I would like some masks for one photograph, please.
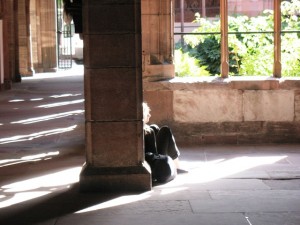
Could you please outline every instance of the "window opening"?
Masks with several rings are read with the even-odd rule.
[[[229,64],[230,68],[229,73],[231,75],[247,75],[272,76],[273,72],[274,62],[274,21],[273,8],[274,10],[273,0],[260,0],[250,1],[228,0],[228,44]]]
[[[294,0],[292,1],[283,1],[281,5],[281,19],[280,23],[281,29],[281,47],[279,50],[281,54],[282,75],[291,77],[300,76],[300,0]]]
[[[175,71],[177,76],[208,76],[218,74],[220,74],[221,58],[220,42],[221,38],[220,27],[220,1],[202,0],[191,1],[185,0],[175,0],[175,23],[174,27],[175,53]]]
[[[287,0],[283,1],[267,0],[255,0],[251,1],[233,0],[227,0],[223,1],[215,0],[175,0],[175,23],[174,27],[175,53],[175,68],[177,76],[187,76],[220,75],[225,78],[229,75],[240,76],[272,76],[276,77],[287,76],[300,76],[300,0]],[[227,63],[228,71],[226,71],[226,65]]]

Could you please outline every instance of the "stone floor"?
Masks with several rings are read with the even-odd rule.
[[[63,71],[57,74],[40,74],[30,78],[24,79],[22,83],[14,85],[13,90],[0,93],[0,225],[34,224],[55,225],[136,225],[178,225],[300,225],[300,145],[207,146],[181,147],[182,156],[180,161],[190,173],[178,175],[175,180],[163,185],[155,185],[152,191],[141,193],[80,193],[78,189],[78,176],[85,160],[84,143],[83,97],[81,67],[71,71]]]

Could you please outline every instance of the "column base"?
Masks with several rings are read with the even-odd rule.
[[[175,68],[174,64],[160,64],[156,65],[146,65],[143,72],[143,80],[150,81],[150,82],[155,81],[166,80],[174,78],[175,74]]]
[[[147,163],[144,163],[139,166],[126,167],[106,168],[96,168],[85,164],[82,169],[80,176],[80,191],[84,192],[101,191],[147,191],[151,190],[152,186],[151,173],[151,169]]]

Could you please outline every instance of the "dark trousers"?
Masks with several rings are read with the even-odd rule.
[[[151,125],[149,131],[145,132],[145,152],[151,152],[155,154],[167,155],[171,157],[172,159],[176,159],[180,154],[179,150],[176,143],[174,136],[170,128],[166,126],[164,126],[160,128],[156,125]]]

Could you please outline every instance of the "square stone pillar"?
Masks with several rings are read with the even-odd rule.
[[[145,81],[151,81],[167,79],[173,78],[175,75],[175,68],[173,62],[174,36],[173,34],[174,30],[174,0],[141,0],[142,4],[142,38],[143,70],[143,76]]]
[[[19,71],[22,76],[32,76],[34,72],[33,70],[31,56],[31,46],[30,25],[30,12],[29,14],[30,1],[28,0],[19,0],[17,3],[18,23],[17,21],[18,45],[18,55]]]
[[[56,53],[57,51],[56,28],[56,1],[46,0],[38,0],[36,3],[36,7],[37,12],[36,19],[39,19],[39,25],[36,25],[40,28],[40,32],[37,34],[37,44],[40,49],[41,53],[38,63],[42,65],[42,68],[37,68],[42,70],[44,72],[55,72],[57,69],[57,57]]]
[[[80,186],[82,191],[118,190],[131,191],[145,191],[151,189],[151,176],[148,164],[144,161],[143,138],[142,103],[141,41],[141,17],[140,0],[83,0],[83,7],[84,64],[86,125],[86,162],[80,176]]]

